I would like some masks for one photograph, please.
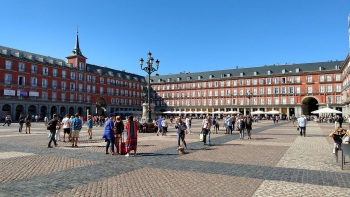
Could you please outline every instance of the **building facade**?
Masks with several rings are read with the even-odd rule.
[[[142,114],[143,92],[143,88],[146,82],[144,77],[130,73],[90,64],[86,62],[87,58],[82,53],[79,46],[79,39],[77,32],[75,47],[70,55],[64,60],[36,54],[6,47],[0,46],[0,118],[10,114],[13,120],[17,120],[20,114],[27,115],[40,115],[42,119],[46,116],[50,119],[54,113],[64,116],[66,114],[72,115],[78,113],[84,117],[88,114],[95,115],[105,115],[108,113],[115,112],[121,115],[134,114]]]
[[[156,108],[158,112],[173,114],[190,114],[194,115],[203,114],[221,114],[231,111],[237,111],[245,115],[258,110],[265,111],[276,110],[281,112],[282,116],[287,117],[294,115],[299,116],[302,114],[311,115],[311,111],[328,106],[341,111],[344,106],[342,88],[343,84],[342,71],[343,61],[330,61],[328,62],[323,62],[300,64],[276,65],[248,68],[242,68],[195,73],[184,73],[169,75],[157,75],[151,77],[151,83],[154,93]]]

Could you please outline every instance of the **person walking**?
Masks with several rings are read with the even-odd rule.
[[[162,116],[159,116],[159,118],[156,122],[158,128],[157,132],[157,136],[159,136],[160,133],[163,133],[162,128],[162,127],[161,123],[163,119],[162,120]]]
[[[128,120],[126,124],[125,125],[125,129],[127,130],[126,141],[126,149],[127,153],[128,154],[124,155],[128,157],[131,150],[135,151],[134,152],[134,156],[136,156],[137,152],[137,135],[138,127],[137,122],[133,121],[133,117],[132,115],[128,117]]]
[[[88,115],[87,124],[87,130],[89,137],[89,139],[92,139],[92,130],[93,126],[92,117],[91,115]]]
[[[232,136],[232,134],[233,124],[232,126],[233,122],[233,118],[229,116],[228,116],[226,120],[227,132],[227,134],[231,134]]]
[[[162,129],[163,131],[162,136],[166,136],[168,125],[168,123],[166,119],[164,118],[162,121],[161,126],[162,124]]]
[[[246,119],[246,125],[245,123],[248,137],[248,139],[251,139],[252,121],[253,123],[253,121],[250,115],[248,115]]]
[[[110,146],[110,148],[111,154],[114,155],[116,154],[114,149],[115,137],[115,133],[116,131],[114,125],[114,121],[115,117],[114,115],[110,115],[110,117],[106,123],[105,126],[104,132],[102,138],[104,138],[106,142],[106,147],[105,152],[106,150],[106,154],[109,154],[108,150]]]
[[[204,145],[211,145],[206,143],[207,139],[206,140],[207,136],[208,134],[209,136],[211,125],[212,127],[211,120],[210,116],[208,116],[204,119],[203,119],[201,127],[202,128],[203,138]]]
[[[8,127],[11,123],[11,116],[10,115],[6,115],[5,119],[5,123],[3,125],[4,127],[7,123]]]
[[[23,125],[25,122],[23,114],[20,114],[19,119],[19,132],[22,132],[23,126]]]
[[[82,127],[82,122],[80,118],[79,119],[79,115],[80,114],[76,113],[74,118],[71,120],[72,130],[72,147],[78,147],[77,144],[79,136],[80,131]]]
[[[55,146],[57,147],[57,142],[55,138],[56,136],[56,128],[58,121],[58,115],[54,114],[53,115],[53,119],[50,120],[47,127],[48,127],[47,129],[49,130],[51,134],[50,139],[48,143],[48,148],[54,148],[51,145],[52,141],[53,141]]]
[[[71,122],[69,118],[69,116],[70,115],[66,114],[62,121],[63,127],[62,125],[64,134],[63,137],[63,142],[65,142],[65,137],[67,133],[68,142],[69,141],[70,143],[71,139]]]
[[[124,129],[124,125],[123,121],[122,121],[120,116],[116,116],[116,120],[114,125],[116,129],[116,136],[115,140],[116,152],[117,154],[121,154],[121,142],[122,136]]]
[[[191,130],[190,132],[191,126],[191,119],[190,115],[187,115],[185,120],[186,128],[187,126],[186,134],[191,134]]]
[[[300,115],[302,116],[297,119],[300,133],[300,136],[304,135],[305,138],[306,133],[306,129],[307,121],[305,117],[305,115]]]
[[[28,132],[28,130],[30,135],[31,122],[31,118],[30,115],[27,115],[25,119],[26,129],[26,135]]]
[[[244,137],[245,123],[244,116],[242,115],[240,115],[240,117],[237,122],[237,124],[240,136],[240,139],[244,139]]]
[[[185,123],[182,121],[181,117],[178,117],[175,124],[175,128],[177,129],[177,133],[178,145],[179,149],[182,148],[180,144],[180,140],[181,140],[187,150],[187,145],[185,141],[185,132],[187,128]]]
[[[63,123],[59,122],[59,119],[56,125],[56,136],[55,137],[56,141],[61,141],[60,137],[60,133],[62,124]]]

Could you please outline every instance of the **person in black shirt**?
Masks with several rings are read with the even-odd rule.
[[[50,120],[48,124],[48,126],[50,129],[49,128],[51,135],[50,140],[48,144],[48,148],[52,148],[51,144],[53,140],[55,146],[57,147],[57,143],[55,138],[56,134],[56,128],[58,121],[59,117],[57,116],[59,115],[53,114],[53,119]]]

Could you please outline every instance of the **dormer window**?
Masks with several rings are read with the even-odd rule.
[[[177,81],[181,81],[181,78],[179,77],[178,76]]]
[[[270,71],[269,69],[267,72],[268,75],[271,75],[272,73],[271,69]]]
[[[170,78],[168,78],[167,81],[170,82],[173,80]]]
[[[201,80],[203,77],[202,76],[198,76],[198,80]]]
[[[187,80],[191,80],[193,78],[191,76],[187,76]]]
[[[287,70],[286,69],[282,69],[282,74],[286,74],[287,72]]]
[[[209,79],[213,79],[214,77],[214,75],[209,75]]]
[[[325,70],[324,69],[324,67],[320,66],[319,67],[319,71]]]
[[[253,75],[256,76],[259,74],[257,71],[254,71]]]
[[[231,77],[231,73],[229,73],[225,76],[227,76],[227,78]]]
[[[225,74],[221,74],[221,78],[225,78],[226,75]]]
[[[340,66],[339,65],[335,65],[335,70],[340,70]]]
[[[300,68],[296,68],[296,73],[298,73],[302,70]]]
[[[162,79],[158,79],[158,82],[162,82]]]
[[[241,72],[240,75],[242,77],[246,74],[243,72]]]

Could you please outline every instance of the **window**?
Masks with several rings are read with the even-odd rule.
[[[237,94],[237,89],[233,89],[233,95],[236,96]]]
[[[96,76],[92,76],[92,82],[95,83],[96,81]],[[117,80],[117,84],[120,84],[118,82]]]
[[[43,67],[42,74],[44,75],[48,75],[48,68],[47,67]]]
[[[71,91],[75,91],[75,84],[74,83],[70,83],[70,89]]]
[[[278,84],[279,82],[279,78],[275,77],[277,78],[274,78],[274,84]]]
[[[87,81],[90,82],[91,82],[91,75],[87,75]]]
[[[80,102],[80,104],[83,100],[82,94],[81,96],[79,93],[78,98],[78,102]]]
[[[52,92],[52,101],[56,101],[57,99],[57,93],[56,92]]]
[[[313,93],[312,86],[307,86],[307,93]]]
[[[266,78],[266,84],[271,84],[271,78]]]
[[[296,76],[295,79],[296,83],[300,83],[300,76]]]
[[[281,92],[282,94],[286,94],[286,87],[281,87]]]
[[[32,87],[36,87],[37,85],[37,78],[35,77],[31,77],[31,85]]]
[[[246,85],[250,85],[250,79],[246,79]]]
[[[232,105],[236,105],[236,99],[232,99]]]
[[[324,82],[324,75],[320,75],[319,77],[319,81],[322,82]]]
[[[307,82],[308,83],[312,83],[313,81],[312,82],[312,77],[313,76],[310,75],[306,76]]]
[[[289,104],[294,104],[294,97],[290,97],[289,100]]]
[[[70,79],[75,79],[75,72],[71,72],[70,75]]]
[[[89,93],[91,90],[91,86],[89,85],[87,85],[87,92]]]
[[[274,94],[279,94],[279,88],[275,87],[274,90]]]
[[[66,78],[66,71],[62,71],[62,78]]]
[[[274,104],[277,105],[279,104],[279,98],[277,97],[278,98],[274,98]]]
[[[25,64],[21,62],[19,62],[18,67],[18,71],[23,72],[25,71]]]
[[[79,73],[78,78],[80,81],[83,81],[83,74]]]
[[[212,86],[212,82],[208,82],[208,87],[211,88]]]
[[[253,83],[252,81],[253,85],[257,85],[257,79],[253,79]]]
[[[342,97],[340,96],[336,96],[336,102],[337,104],[341,104],[342,102]]]
[[[62,90],[66,90],[66,82],[61,82],[61,88]]]
[[[331,82],[332,81],[332,77],[329,73],[329,75],[326,75],[326,80],[327,82]]]
[[[57,69],[53,69],[52,72],[53,77],[57,77],[58,72]]]
[[[264,94],[264,88],[260,88],[260,90],[259,88],[260,94]]]
[[[237,86],[237,80],[233,80],[233,86]]]
[[[294,76],[290,76],[292,77],[288,77],[288,82],[290,83],[294,83]]]
[[[300,86],[296,86],[295,88],[295,92],[298,94],[300,94]]]
[[[102,76],[100,79],[100,84],[104,84],[104,78]]]
[[[57,88],[57,80],[52,80],[52,88],[55,89]]]
[[[341,79],[340,74],[335,74],[335,81],[340,81]]]
[[[271,93],[271,88],[267,88],[267,94],[271,94],[272,92]]]
[[[339,84],[335,84],[335,91],[337,92],[341,92],[341,85]]]
[[[5,63],[5,69],[7,70],[11,70],[12,68],[12,61],[8,60],[6,60]]]
[[[267,98],[267,105],[272,105],[272,99],[271,98]]]
[[[92,93],[95,93],[96,91],[96,87],[94,86],[92,86]],[[116,92],[117,92],[117,91],[116,90]]]
[[[79,62],[79,70],[84,70],[84,63],[83,62]]]
[[[74,94],[70,94],[70,102],[74,102]]]
[[[260,105],[264,105],[265,104],[264,99],[265,98],[260,98]]]
[[[21,76],[18,76],[18,85],[25,85],[25,77]]]
[[[294,87],[290,86],[289,89],[289,93],[294,94]]]
[[[78,84],[78,91],[81,92],[83,91],[83,84]]]
[[[46,80],[48,79],[42,79],[42,86],[43,88],[47,88],[48,81]]]
[[[42,92],[42,100],[48,100],[48,93],[46,92]]]
[[[12,84],[12,75],[10,74],[5,74],[5,84]]]
[[[103,94],[103,87],[100,87],[100,94]]]
[[[36,74],[37,72],[37,66],[35,65],[31,65],[31,72],[32,74]]]
[[[324,86],[320,86],[319,88],[319,92],[322,93],[326,92],[325,91],[325,87]]]
[[[331,91],[332,93],[332,85],[327,85],[326,88],[326,92],[330,93]]]

